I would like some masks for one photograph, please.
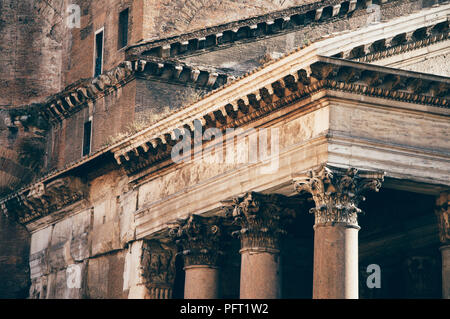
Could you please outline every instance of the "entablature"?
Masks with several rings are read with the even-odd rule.
[[[271,65],[225,87],[220,91],[212,93],[204,99],[171,115],[166,119],[131,137],[112,150],[119,165],[123,165],[128,174],[132,175],[143,168],[168,158],[172,147],[178,142],[183,132],[193,133],[199,126],[195,123],[201,123],[201,130],[213,127],[222,129],[238,127],[262,117],[280,108],[311,96],[320,91],[342,91],[360,95],[443,108],[449,108],[450,78],[394,69],[323,56],[311,56],[305,55],[306,64],[296,60],[297,67],[287,61],[280,60]]]

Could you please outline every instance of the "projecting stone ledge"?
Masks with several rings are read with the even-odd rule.
[[[47,183],[37,183],[32,186],[21,191],[7,198],[0,203],[0,209],[3,214],[23,224],[25,224],[48,215],[85,198],[87,190],[86,184],[79,178],[70,176],[56,179]]]
[[[318,1],[268,14],[201,30],[165,39],[137,44],[130,47],[127,51],[127,58],[132,59],[145,56],[153,56],[165,58],[190,54],[207,49],[213,49],[222,46],[231,44],[237,41],[248,41],[257,38],[261,38],[275,35],[288,30],[299,30],[311,24],[319,24],[340,17],[346,17],[354,14],[355,11],[364,11],[375,1],[369,0],[352,0],[348,1],[336,0],[328,0],[326,1]],[[378,1],[378,5],[385,5],[389,2],[395,2],[395,0],[388,1],[387,0]]]

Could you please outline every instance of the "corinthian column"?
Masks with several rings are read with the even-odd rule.
[[[357,214],[361,212],[357,205],[365,198],[361,194],[368,190],[379,190],[383,177],[382,173],[363,172],[353,168],[349,169],[343,169],[327,166],[322,166],[316,170],[313,170],[295,180],[295,187],[298,193],[307,192],[311,194],[316,206],[310,210],[315,214],[314,261],[313,298],[320,299],[326,298],[335,299],[358,299],[358,234],[359,228],[357,218]]]
[[[440,248],[442,256],[442,298],[446,299],[450,299],[450,210],[449,206],[450,200],[450,193],[446,192],[441,194],[438,198],[436,204],[436,214],[438,218],[438,222],[440,233],[440,240],[442,244]]]
[[[147,289],[147,293],[144,299],[168,299],[172,298],[173,286],[175,279],[175,263],[176,251],[174,247],[161,243],[158,241],[148,240],[150,241],[144,241],[142,249],[142,274],[144,279],[144,283]]]
[[[183,252],[185,275],[185,284],[184,299],[215,299],[219,298],[219,259],[222,254],[221,248],[222,230],[221,231],[222,223],[221,218],[217,216],[209,217],[204,217],[197,215],[190,215],[187,219],[181,220],[176,223],[169,225],[171,229],[170,234],[176,242],[182,246]]]
[[[240,237],[241,241],[241,266],[240,299],[270,299],[281,298],[280,237],[285,234],[284,226],[294,214],[294,210],[289,209],[285,207],[286,197],[279,195],[264,195],[256,193],[249,193],[244,196],[234,200],[232,216],[235,224],[239,226],[240,230],[234,233]]]

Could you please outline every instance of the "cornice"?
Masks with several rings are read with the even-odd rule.
[[[357,11],[365,11],[370,5],[375,4],[384,6],[397,1],[395,0],[352,0],[348,1],[336,0],[329,0],[325,1],[320,1],[286,9],[271,13],[242,20],[228,23],[183,34],[163,39],[145,41],[129,47],[127,51],[128,58],[142,56],[173,57],[190,54],[207,49],[211,49],[232,44],[237,41],[244,41],[276,35],[282,32],[294,30],[299,30],[307,26],[315,24],[320,24],[335,19],[344,18],[353,15]]]
[[[234,80],[234,77],[224,73],[220,73],[213,69],[201,66],[192,66],[183,62],[171,59],[151,58],[145,58],[137,60],[139,72],[136,73],[136,77],[155,81],[162,81],[187,86],[191,86],[209,91],[220,87]]]
[[[112,150],[119,165],[123,165],[128,174],[132,174],[147,166],[168,158],[171,148],[178,141],[173,138],[177,131],[188,130],[191,134],[195,131],[194,120],[200,121],[203,129],[214,127],[222,129],[241,126],[285,106],[308,97],[321,90],[341,91],[380,98],[444,108],[449,108],[449,96],[450,82],[449,78],[364,64],[336,58],[317,57],[315,62],[305,69],[299,69],[247,95],[237,96],[233,99],[228,98],[223,100],[219,97],[209,109],[196,113],[200,116],[187,118],[181,115],[176,117],[177,121],[171,121],[152,127],[147,131],[130,139],[123,145]],[[198,105],[200,110],[202,105]]]
[[[68,171],[104,154],[113,155],[117,163],[131,175],[154,163],[163,161],[169,158],[171,147],[177,142],[174,138],[176,130],[188,129],[191,133],[195,130],[194,121],[199,120],[204,128],[215,127],[222,128],[242,126],[266,115],[275,110],[307,98],[320,91],[340,91],[379,98],[444,108],[449,108],[449,78],[383,67],[339,59],[319,56],[323,53],[336,52],[336,43],[342,40],[339,36],[336,40],[328,39],[296,50],[253,71],[238,79],[227,77],[222,86],[214,90],[219,85],[217,81],[213,83],[214,71],[206,71],[210,92],[200,100],[174,112],[162,120],[151,125],[146,129],[75,163],[70,164],[62,170],[51,173],[32,185],[50,182]],[[55,120],[59,120],[81,105],[93,100],[119,87],[140,73],[155,77],[172,72],[168,78],[176,82],[183,72],[190,75],[189,79],[192,85],[198,85],[191,76],[193,68],[177,61],[148,58],[144,60],[123,62],[116,71],[107,72],[103,77],[75,84],[56,96],[52,97],[46,105],[69,106],[68,110],[57,115],[50,115]],[[443,19],[446,8],[435,11],[431,10],[422,17],[419,13],[414,16],[414,21],[423,19],[429,22],[425,27],[430,30]],[[2,208],[24,194],[27,195],[34,186],[30,185],[4,199],[0,203]],[[435,34],[437,42],[448,38],[448,28],[446,32]],[[346,37],[342,43],[352,42],[353,37]],[[431,23],[434,16],[438,17],[438,23]],[[359,30],[354,37],[359,37],[364,30]],[[396,22],[395,31],[403,24]],[[410,23],[406,18],[402,18],[403,23]],[[407,31],[411,36],[416,32]],[[70,107],[68,100],[72,102]],[[156,69],[160,70],[153,74]]]
[[[82,80],[71,85],[61,92],[48,98],[43,105],[41,113],[50,123],[54,124],[68,117],[85,105],[98,99],[123,86],[134,78],[134,72],[138,65],[129,61],[125,61],[115,68],[97,77],[89,79]]]
[[[87,193],[87,185],[79,178],[69,176],[56,179],[48,183],[36,183],[31,187],[0,203],[0,211],[7,216],[17,221],[22,224],[26,224],[35,220],[43,217],[81,200],[85,198]]]
[[[193,66],[180,62],[172,60],[156,59],[141,59],[133,61],[125,61],[115,68],[95,78],[81,81],[70,86],[63,91],[50,97],[41,107],[41,113],[47,121],[53,124],[57,123],[70,116],[81,108],[94,101],[107,95],[125,85],[136,78],[143,78],[149,80],[155,80],[169,82],[186,86],[193,86],[209,91],[217,88],[233,80],[235,78],[204,67]]]
[[[368,44],[356,47],[352,50],[341,54],[344,58],[359,62],[363,62],[368,63],[422,48],[441,42],[445,41],[449,39],[449,20],[431,26],[419,28],[412,32],[402,33],[394,37],[381,39]]]

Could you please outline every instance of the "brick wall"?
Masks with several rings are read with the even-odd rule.
[[[81,9],[81,28],[75,28],[71,30],[71,42],[68,59],[65,63],[66,76],[65,85],[72,83],[81,78],[88,78],[94,76],[94,60],[95,32],[104,27],[104,43],[103,70],[110,70],[124,60],[124,49],[118,50],[118,22],[120,12],[128,8],[129,10],[129,22],[128,43],[135,43],[142,39],[142,8],[144,0],[110,0],[106,1],[96,0],[73,0],[73,3],[80,5]]]
[[[66,29],[61,17],[61,13],[64,7],[65,0],[23,0],[19,1],[13,0],[2,0],[0,4],[1,17],[0,24],[0,107],[12,107],[39,101],[61,89],[61,66],[67,46]]]
[[[107,144],[110,138],[127,131],[134,120],[134,112],[136,93],[136,86],[135,81],[131,81],[122,87],[98,99],[94,103],[85,106],[80,110],[61,122],[53,126],[48,133],[47,144],[47,151],[49,155],[47,170],[51,170],[57,168],[61,168],[68,164],[78,160],[82,157],[83,138],[84,130],[84,123],[92,119],[91,154],[96,152]]]

